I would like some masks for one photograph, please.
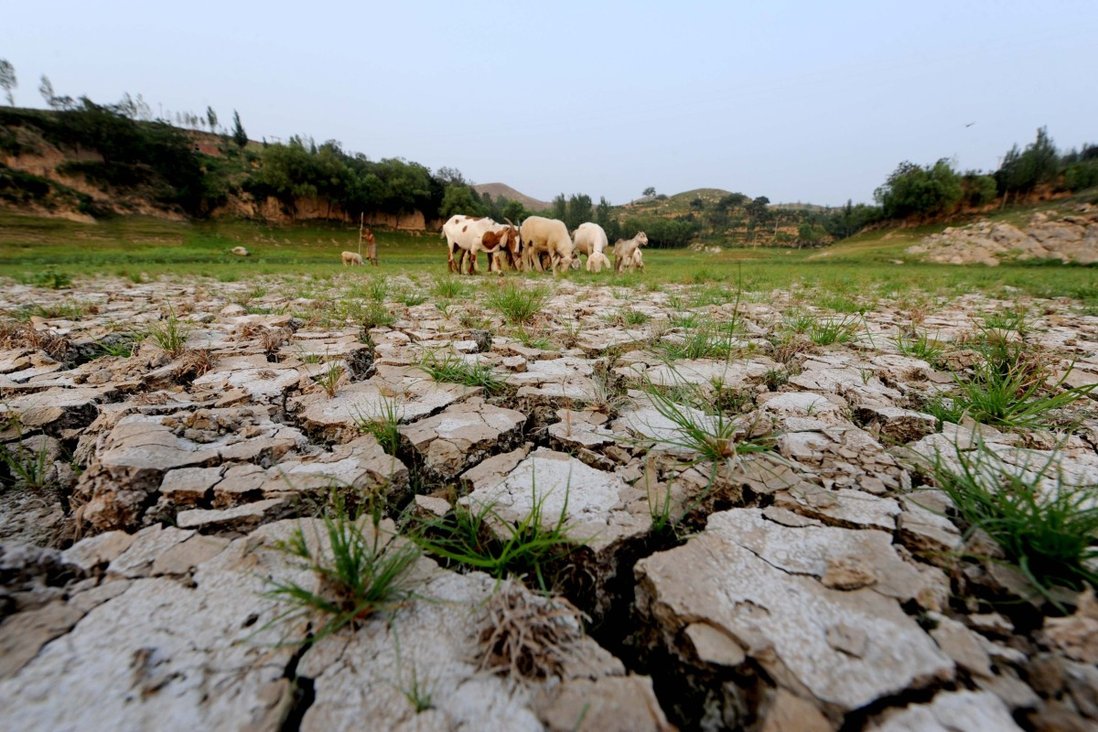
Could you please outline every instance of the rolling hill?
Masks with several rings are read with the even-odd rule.
[[[503,197],[518,202],[531,211],[542,211],[548,209],[551,204],[528,196],[503,183],[497,182],[493,183],[475,184],[471,187],[479,194],[489,193],[494,200]]]

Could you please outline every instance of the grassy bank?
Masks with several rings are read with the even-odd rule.
[[[165,277],[207,276],[227,282],[263,276],[306,276],[327,278],[343,272],[339,252],[357,249],[357,227],[332,224],[273,226],[244,221],[189,222],[133,217],[86,223],[4,213],[0,215],[0,276],[24,282],[42,282],[42,273],[56,273],[60,279],[112,275],[138,280]],[[972,292],[1009,297],[1014,294],[1073,298],[1089,311],[1098,312],[1095,267],[1007,264],[997,267],[922,264],[904,252],[909,245],[941,226],[867,232],[823,250],[766,248],[722,250],[719,254],[681,250],[653,250],[645,253],[647,270],[643,273],[620,275],[577,272],[567,275],[577,281],[658,287],[661,283],[712,284],[718,291],[742,284],[745,292],[797,289],[814,290],[821,299],[834,301],[839,311],[858,311],[879,298],[903,298],[911,294],[950,295]],[[377,274],[446,274],[445,248],[437,236],[380,231],[377,236],[381,265]],[[234,246],[245,246],[252,254],[244,259],[229,253]],[[375,275],[369,268],[345,272],[358,277]],[[549,277],[541,274],[508,276]]]

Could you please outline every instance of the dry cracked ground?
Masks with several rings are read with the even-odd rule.
[[[351,312],[333,295],[283,284],[89,281],[68,292],[5,285],[0,340],[0,476],[0,704],[6,729],[192,729],[611,730],[1085,730],[1098,726],[1098,610],[1092,596],[1053,585],[1040,594],[987,532],[974,528],[940,485],[943,473],[1013,471],[1046,493],[1074,485],[1092,510],[1098,474],[1098,410],[1085,385],[1098,381],[1098,319],[1054,301],[999,302],[982,297],[876,303],[862,316],[815,309],[810,297],[674,285],[630,289],[554,283],[526,324],[514,324],[488,300],[511,286],[484,279],[475,286],[396,277],[371,289],[374,302]],[[325,633],[323,612],[298,612],[273,590],[293,585],[323,597],[331,582],[289,552],[296,538],[316,557],[332,550],[325,517],[359,503],[358,535],[382,545],[425,548],[401,573],[402,600]],[[989,334],[1022,344],[1043,395],[1084,387],[1020,427],[949,421],[950,399],[975,371]],[[462,562],[452,534],[461,517],[480,520],[471,541],[489,554],[546,539],[543,561]]]

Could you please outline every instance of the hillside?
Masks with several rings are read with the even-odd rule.
[[[825,207],[805,205],[772,205],[765,196],[754,197],[717,188],[698,188],[672,195],[659,195],[642,198],[615,208],[614,215],[621,221],[635,221],[639,228],[647,221],[672,220],[691,227],[693,240],[704,245],[735,246],[816,246],[832,241],[824,229],[824,222],[831,212]]]
[[[524,207],[531,211],[542,211],[550,208],[551,204],[526,195],[503,183],[495,182],[493,183],[475,184],[471,187],[479,194],[488,193],[494,201],[503,198],[521,203]]]

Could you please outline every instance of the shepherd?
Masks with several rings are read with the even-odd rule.
[[[370,229],[364,227],[364,214],[360,212],[360,228],[359,251],[361,254],[362,245],[365,241],[366,247],[366,252],[365,259],[369,261],[374,266],[378,266],[377,250],[375,237]]]

